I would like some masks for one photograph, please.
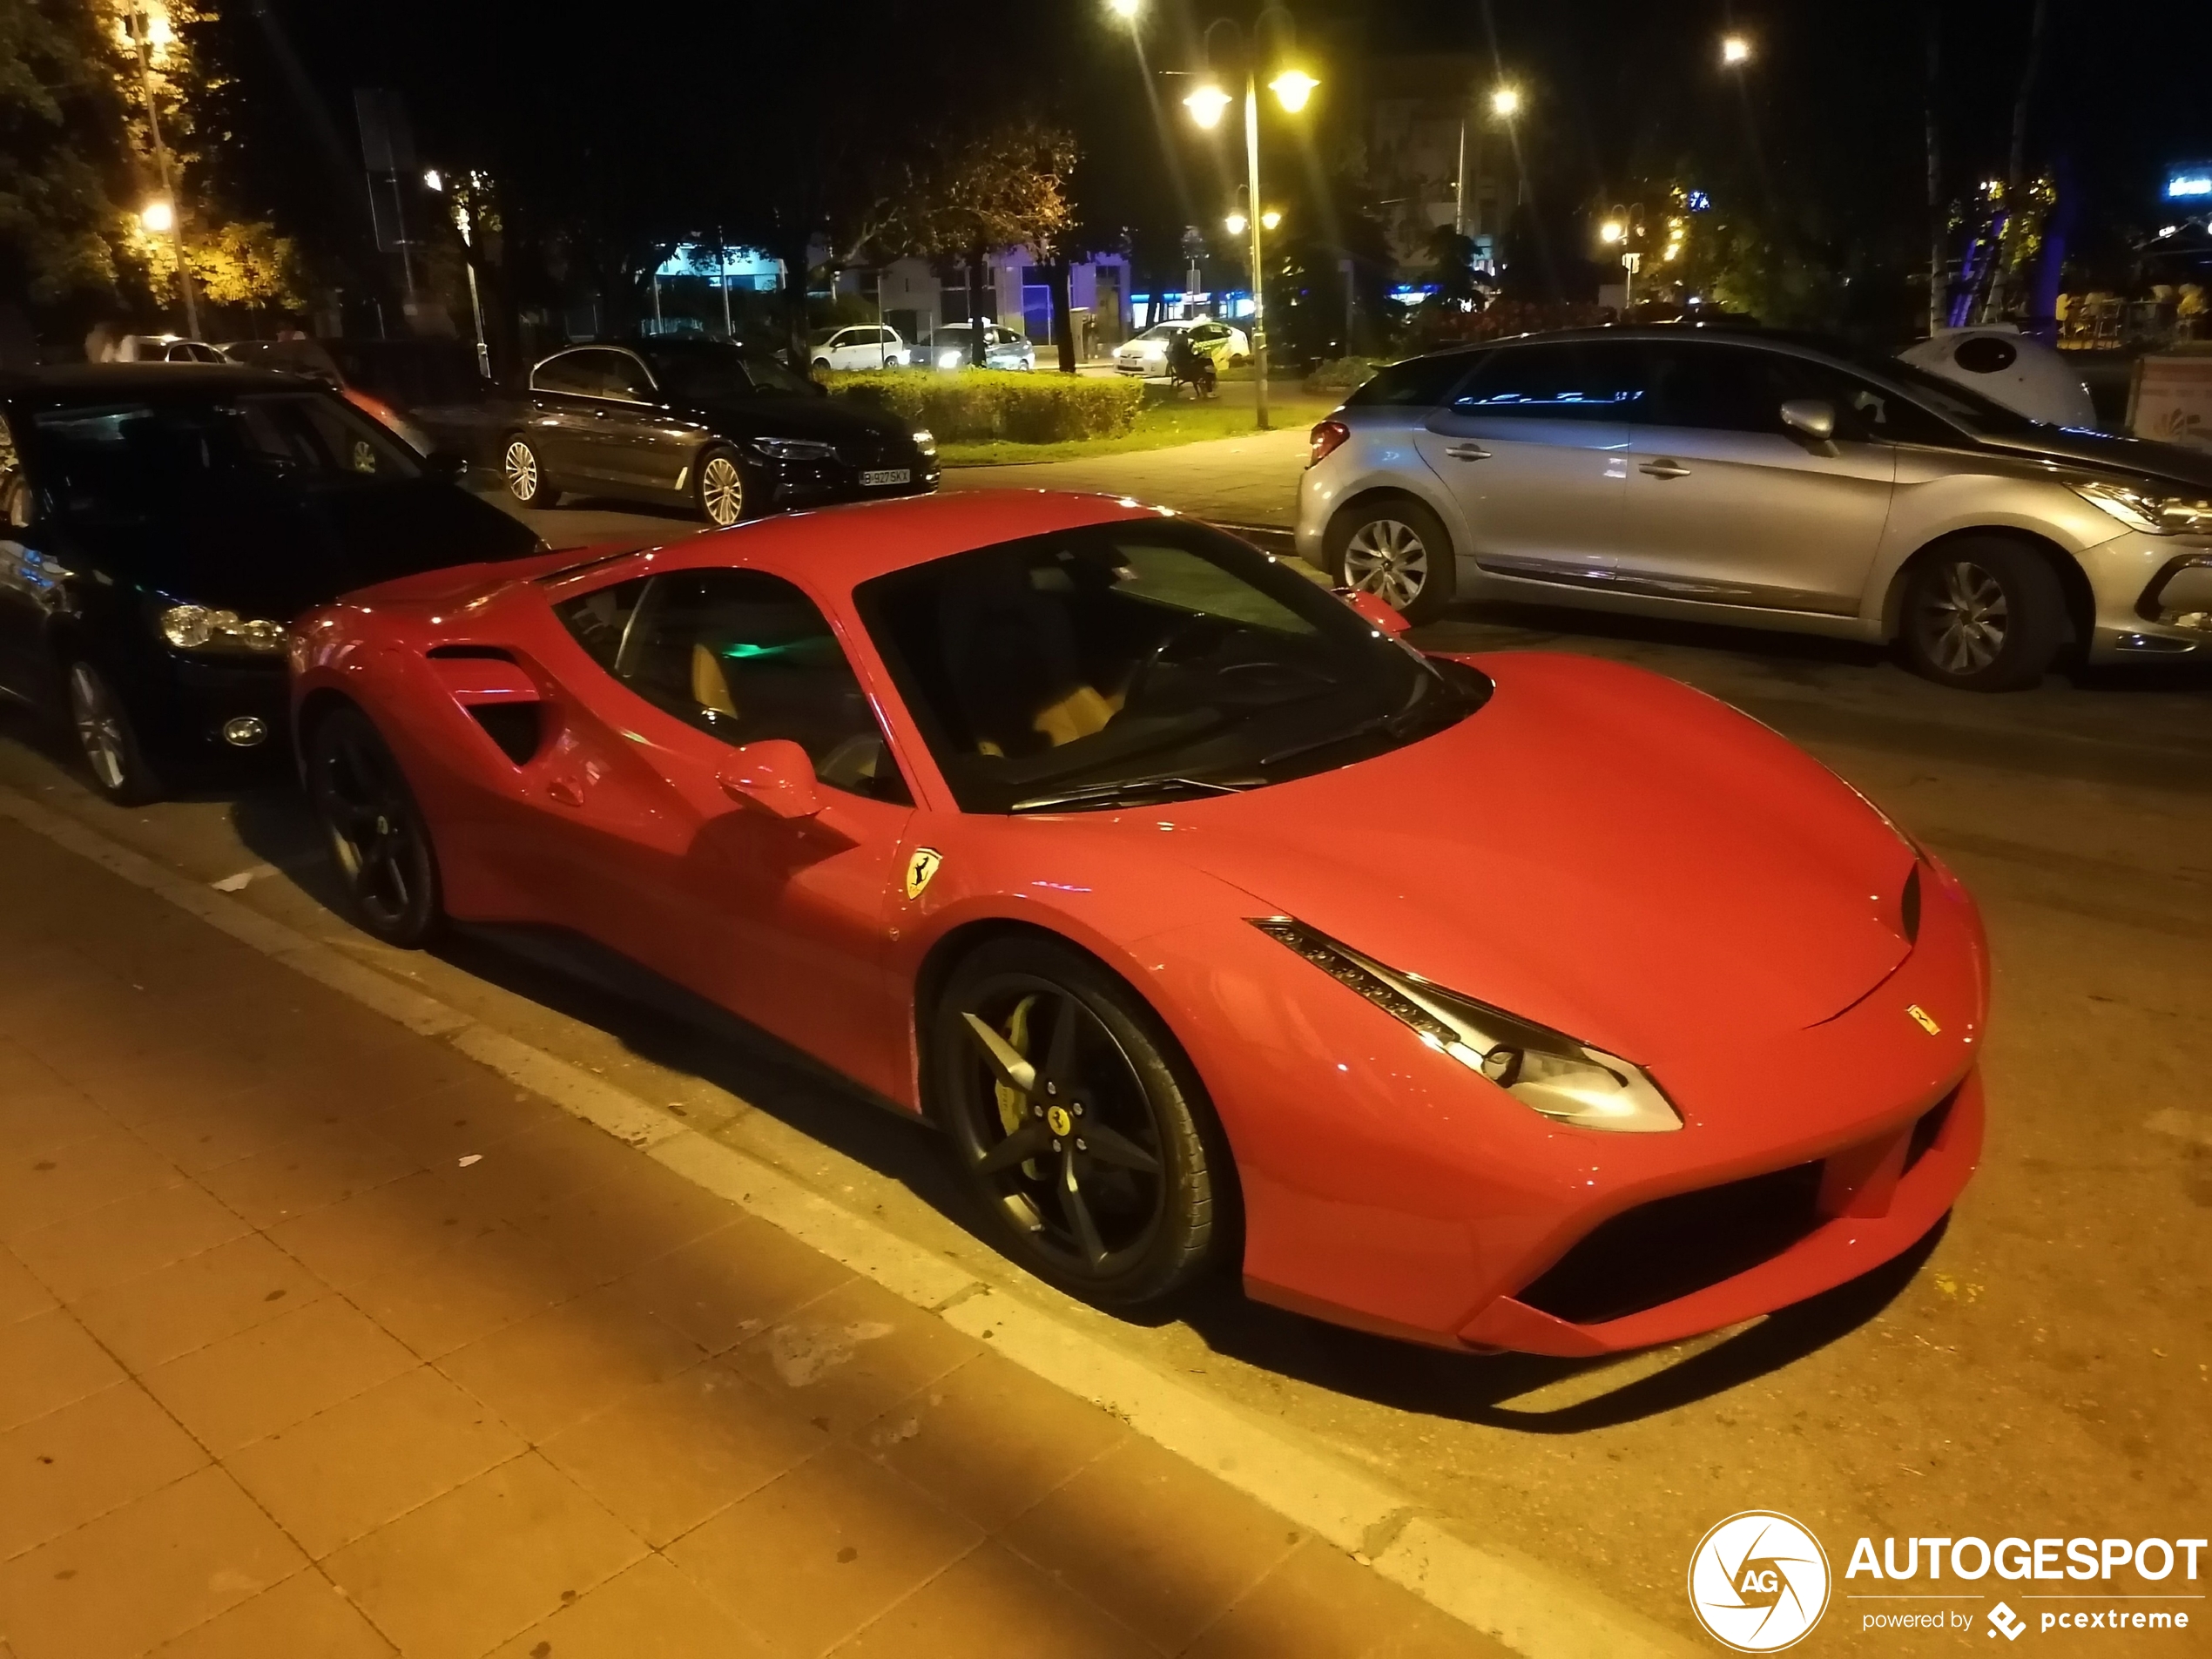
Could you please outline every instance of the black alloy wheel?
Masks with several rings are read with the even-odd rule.
[[[1426,506],[1411,497],[1393,496],[1359,503],[1331,523],[1325,549],[1331,572],[1343,587],[1375,595],[1415,624],[1434,620],[1453,600],[1456,575],[1452,542],[1441,522]]]
[[[1996,537],[1974,537],[1952,542],[1923,556],[1909,575],[1904,598],[1901,634],[1905,653],[1915,671],[1939,684],[1966,690],[1998,692],[2031,687],[2040,680],[2060,646],[2066,617],[2063,593],[2051,565],[2030,549]]]
[[[107,678],[87,660],[71,661],[64,671],[64,690],[72,735],[95,787],[111,802],[129,807],[158,800],[164,792],[162,781],[147,759],[127,708]]]
[[[1157,1299],[1189,1284],[1222,1251],[1230,1162],[1216,1119],[1172,1041],[1127,988],[1080,954],[1042,939],[1011,936],[986,943],[955,968],[933,1013],[930,1112],[948,1135],[954,1159],[1001,1248],[1026,1269],[1072,1294],[1101,1304],[1123,1306]]]
[[[510,436],[502,453],[502,475],[511,497],[522,505],[549,509],[557,505],[561,492],[551,485],[537,452],[527,438],[518,434]]]
[[[349,706],[330,713],[314,727],[306,765],[310,798],[325,830],[355,920],[376,939],[400,948],[417,948],[435,937],[443,922],[440,879],[428,832],[397,760],[368,716]]]

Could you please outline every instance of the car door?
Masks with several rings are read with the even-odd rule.
[[[595,459],[591,447],[597,437],[594,419],[603,377],[596,367],[597,354],[587,348],[560,352],[536,365],[531,374],[529,436],[546,472],[564,480],[581,480],[596,475],[587,470]]]
[[[1639,389],[1639,368],[1630,350],[1615,341],[1564,341],[1502,347],[1478,354],[1468,374],[1414,435],[1419,455],[1453,492],[1469,531],[1471,551],[1480,568],[1497,575],[1569,583],[1606,581],[1618,557],[1630,442],[1629,413]]]
[[[670,572],[639,580],[609,640],[605,602],[589,594],[559,603],[556,611],[604,671],[570,677],[559,690],[563,736],[536,761],[561,846],[559,876],[577,895],[579,924],[596,937],[886,1094],[902,1093],[907,1008],[887,960],[887,920],[913,806],[867,695],[822,611],[794,584],[763,571],[716,569]],[[826,808],[819,818],[786,820],[736,801],[720,780],[742,770],[741,746],[771,738],[796,741],[813,762]]]
[[[833,371],[848,371],[857,367],[857,354],[855,350],[857,330],[848,328],[838,331],[826,341],[820,354],[826,358]]]
[[[1896,448],[1871,435],[1869,415],[1849,398],[1841,376],[1809,360],[1752,346],[1706,338],[1642,344],[1647,368],[1647,394],[1637,405],[1622,558],[1615,580],[1623,590],[1712,604],[1838,615],[1855,615],[1888,516],[1896,469]],[[1827,403],[1837,428],[1826,442],[1791,429],[1780,416],[1784,401],[1802,396]]]
[[[597,390],[589,432],[590,475],[627,493],[672,491],[691,449],[691,428],[671,415],[645,364],[631,352],[600,347],[592,353]]]

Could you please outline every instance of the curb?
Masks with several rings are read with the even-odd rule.
[[[1679,1659],[1698,1650],[1647,1619],[1519,1554],[1472,1545],[1441,1528],[1401,1493],[1145,1366],[1040,1308],[1012,1297],[582,1069],[458,1011],[112,840],[89,826],[0,784],[0,816],[172,904],[233,939],[419,1035],[439,1042],[582,1119],[994,1349],[1036,1376],[1123,1419],[1137,1433],[1330,1542],[1435,1608],[1532,1659]]]

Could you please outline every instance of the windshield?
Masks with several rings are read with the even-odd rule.
[[[314,393],[250,394],[204,402],[164,401],[48,408],[33,414],[37,470],[61,510],[76,515],[140,516],[158,513],[175,502],[244,486],[281,482],[307,487],[345,488],[423,476],[421,459],[381,426],[359,415],[336,397]]]
[[[2049,427],[1960,385],[1899,359],[1861,360],[1866,369],[1910,388],[1916,400],[1979,435],[2027,435]]]
[[[642,347],[641,351],[663,388],[678,401],[712,404],[742,401],[760,395],[806,395],[813,391],[812,384],[772,359],[718,342],[680,347]]]
[[[1186,323],[1162,323],[1146,330],[1136,338],[1140,340],[1164,341],[1187,330],[1190,325]]]
[[[1358,761],[1441,730],[1479,708],[1490,686],[1477,672],[1421,658],[1284,564],[1222,533],[1185,522],[1150,519],[1070,530],[962,553],[873,579],[855,590],[861,615],[963,812],[1076,811],[1258,786]]]

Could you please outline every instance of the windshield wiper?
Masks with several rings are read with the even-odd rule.
[[[1426,677],[1417,681],[1405,705],[1395,711],[1373,716],[1340,732],[1296,744],[1270,753],[1256,763],[1263,771],[1282,762],[1318,750],[1335,746],[1381,731],[1393,732],[1426,703],[1431,687],[1442,683],[1432,670]]]
[[[1011,814],[1046,811],[1069,806],[1139,806],[1160,799],[1190,795],[1211,795],[1240,792],[1264,781],[1258,779],[1213,779],[1178,774],[1163,774],[1149,777],[1116,780],[1027,799],[1015,802],[1008,810]]]

